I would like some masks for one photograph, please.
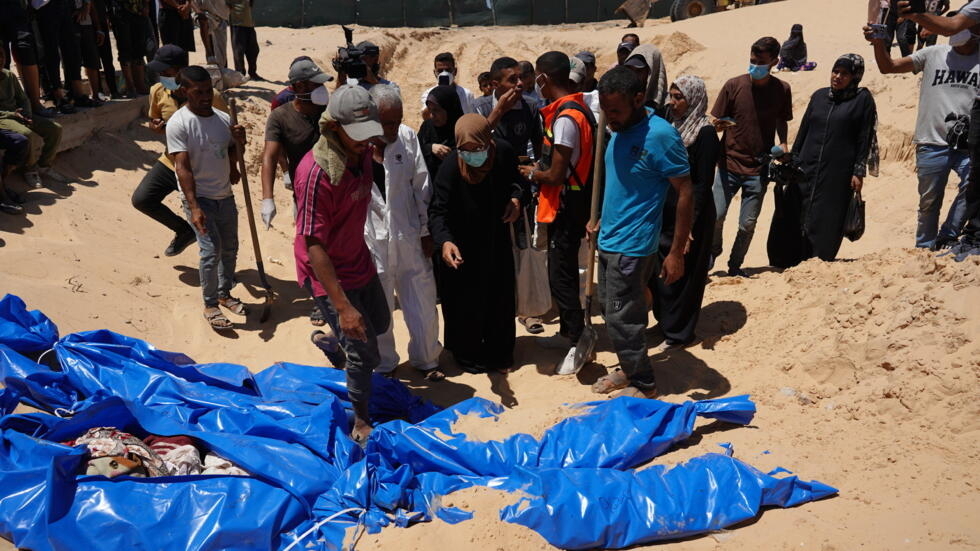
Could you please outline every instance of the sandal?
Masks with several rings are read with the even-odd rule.
[[[315,304],[310,315],[310,319],[311,325],[317,327],[321,327],[326,324],[326,320],[324,315],[321,309]]]
[[[535,335],[540,334],[544,332],[544,327],[540,319],[532,317],[524,318],[520,320],[525,327],[529,334]]]
[[[621,390],[611,397],[615,398],[622,397],[627,397],[651,399],[655,399],[657,396],[656,388],[643,389],[630,385]]]
[[[446,375],[438,368],[434,368],[423,372],[425,380],[431,382],[435,382],[442,381],[446,379]]]
[[[215,307],[211,307],[204,310],[204,317],[213,329],[218,330],[226,330],[232,328],[232,324],[228,318],[223,314],[219,308]]]
[[[630,387],[630,381],[621,368],[615,368],[612,372],[598,379],[592,386],[592,392],[600,394],[608,394],[612,392]]]
[[[219,304],[231,312],[238,315],[245,315],[247,311],[245,304],[238,299],[230,296],[222,298],[219,298]]]

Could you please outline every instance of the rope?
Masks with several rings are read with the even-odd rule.
[[[315,525],[300,536],[282,551],[289,551],[326,523],[332,521],[339,516],[351,512],[357,511],[363,513],[366,509],[358,508],[349,508],[338,512],[315,524]]]

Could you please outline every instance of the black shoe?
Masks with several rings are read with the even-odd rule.
[[[172,257],[178,255],[182,252],[192,243],[196,240],[196,236],[193,231],[180,234],[177,234],[163,254],[168,257]]]
[[[728,271],[728,277],[736,277],[749,278],[749,275],[745,271],[740,268],[736,268],[730,267]]]
[[[930,250],[935,251],[941,251],[952,247],[958,243],[957,239],[954,237],[938,236],[930,248]]]
[[[36,116],[47,118],[55,118],[58,114],[56,110],[47,107],[43,107],[39,109],[33,109],[32,114]]]
[[[66,100],[63,100],[58,103],[57,108],[60,113],[65,114],[73,114],[77,111],[74,105]]]
[[[253,72],[249,74],[250,80],[260,82],[264,82],[267,80]]]
[[[24,214],[24,208],[19,205],[7,200],[0,200],[0,212],[13,215]]]

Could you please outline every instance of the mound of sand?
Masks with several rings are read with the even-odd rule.
[[[782,466],[841,488],[841,497],[788,510],[769,511],[759,521],[719,535],[677,543],[682,550],[818,549],[822,550],[969,549],[980,546],[975,512],[980,502],[975,480],[980,393],[978,264],[975,258],[959,264],[912,247],[917,200],[915,176],[909,165],[919,76],[880,76],[872,65],[864,81],[879,102],[882,176],[865,182],[869,227],[860,242],[844,242],[839,263],[811,261],[783,273],[766,271],[765,238],[773,202],[768,198],[746,264],[755,277],[746,281],[716,277],[708,287],[698,331],[705,341],[691,349],[653,358],[664,399],[674,401],[750,393],[760,408],[752,427],[731,430],[707,423],[684,445],[654,463],[677,463],[731,441],[737,456],[763,469]],[[293,283],[291,197],[277,186],[278,215],[271,230],[260,229],[265,266],[279,296],[268,324],[242,318],[229,337],[216,336],[202,321],[195,247],[170,260],[161,254],[172,236],[130,206],[129,195],[163,149],[159,137],[135,123],[122,133],[104,133],[58,160],[58,169],[84,181],[30,192],[27,217],[0,217],[0,234],[7,243],[0,251],[0,291],[15,293],[52,316],[63,333],[103,327],[148,340],[162,349],[182,351],[201,362],[232,361],[260,369],[279,360],[316,364],[324,360],[309,343],[309,298]],[[663,48],[670,78],[689,72],[705,78],[712,99],[726,80],[745,71],[750,43],[764,34],[784,39],[793,23],[803,23],[815,72],[781,74],[793,86],[795,114],[801,117],[814,90],[828,85],[830,65],[844,52],[872,53],[860,35],[864,6],[852,0],[790,0],[676,23],[650,21],[637,34]],[[400,85],[406,99],[406,124],[418,128],[421,92],[432,84],[432,57],[450,50],[459,60],[459,81],[471,89],[494,57],[503,55],[532,60],[549,49],[596,51],[600,69],[610,66],[623,29],[614,23],[550,27],[427,29],[357,29],[355,40],[371,39],[383,47],[386,76]],[[467,419],[459,426],[484,441],[523,431],[538,435],[566,414],[561,405],[595,399],[588,385],[618,362],[607,341],[600,341],[598,364],[569,379],[551,376],[561,354],[540,349],[531,336],[519,334],[516,372],[481,377],[460,372],[444,357],[450,380],[430,384],[404,365],[398,375],[417,394],[444,405],[477,395],[513,408],[497,421]],[[546,546],[535,533],[499,522],[496,511],[515,497],[475,488],[466,500],[478,519],[453,526],[438,522],[361,538],[360,548],[437,549],[455,542],[474,549],[525,551]],[[326,68],[343,35],[338,27],[308,29],[259,28],[261,75],[284,80],[289,62],[298,55],[311,55]],[[235,91],[249,135],[248,162],[254,205],[259,203],[259,154],[269,101],[283,83],[254,83]],[[261,300],[243,214],[237,293],[248,303]],[[400,352],[405,359],[406,335],[399,311],[394,319]],[[735,225],[729,221],[726,243],[730,245]],[[650,330],[650,344],[660,343],[657,330]]]

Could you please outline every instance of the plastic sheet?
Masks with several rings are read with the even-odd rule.
[[[339,551],[346,528],[359,524],[373,532],[390,525],[405,527],[437,518],[454,523],[472,518],[472,512],[441,507],[441,496],[478,484],[531,496],[501,512],[502,519],[527,526],[561,548],[622,547],[716,530],[758,515],[762,506],[788,507],[830,495],[837,490],[819,483],[762,473],[726,455],[710,454],[674,468],[640,467],[690,436],[699,417],[738,424],[750,423],[756,406],[745,396],[678,404],[627,398],[585,404],[580,414],[554,425],[539,439],[520,433],[498,441],[474,441],[452,429],[461,415],[497,416],[503,407],[476,397],[443,411],[416,398],[399,382],[375,376],[370,413],[377,426],[364,451],[349,440],[350,410],[342,371],[282,362],[254,375],[237,364],[196,364],[186,355],[158,350],[146,342],[107,331],[80,332],[59,339],[56,327],[40,312],[28,312],[22,301],[9,295],[0,303],[0,466],[0,535],[35,551],[104,548],[172,550],[262,549]],[[59,444],[97,426],[114,426],[136,435],[185,435],[251,473],[250,477],[202,476],[142,479],[77,476],[85,451]],[[19,400],[47,413],[11,414]]]

